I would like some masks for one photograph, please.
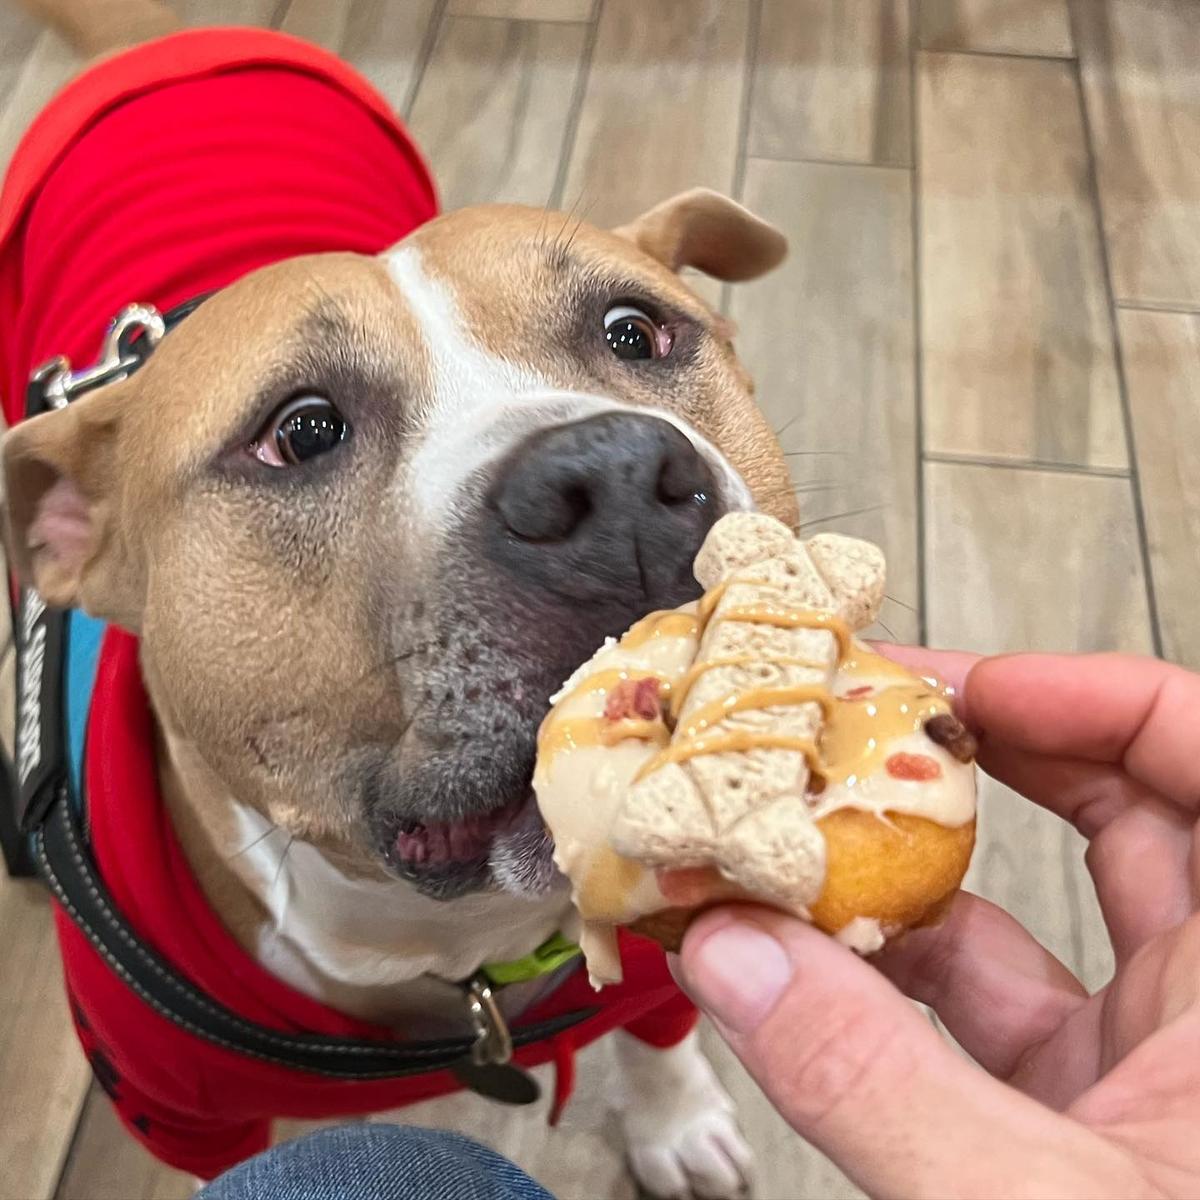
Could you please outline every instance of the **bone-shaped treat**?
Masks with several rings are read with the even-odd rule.
[[[724,877],[754,894],[800,912],[818,896],[824,875],[824,843],[806,799],[833,680],[852,633],[873,621],[884,595],[884,559],[875,545],[828,533],[800,543],[782,524],[759,513],[729,515],[712,532],[696,562],[696,576],[709,592],[708,624],[693,667],[674,690],[675,730],[667,747],[641,769],[612,826],[612,844],[619,854],[650,865],[676,867],[716,866]]]

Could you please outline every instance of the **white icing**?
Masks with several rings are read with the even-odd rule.
[[[539,762],[534,784],[539,808],[555,843],[555,864],[572,883],[572,899],[584,920],[579,940],[594,985],[619,982],[622,976],[613,925],[629,923],[638,916],[668,906],[651,869],[625,861],[630,885],[618,896],[612,889],[589,893],[588,880],[593,867],[604,858],[619,862],[610,846],[610,828],[636,774],[658,748],[653,742],[630,737],[611,746],[563,746],[548,763]],[[617,669],[634,679],[650,674],[672,681],[681,679],[695,657],[697,638],[661,633],[630,649],[611,638],[568,680],[555,699],[554,721],[603,716],[608,693],[604,690],[575,692],[579,686],[597,673]],[[679,611],[694,611],[694,604]]]
[[[837,941],[858,953],[864,955],[873,953],[883,946],[885,939],[884,931],[878,919],[860,916],[854,918],[835,935]]]

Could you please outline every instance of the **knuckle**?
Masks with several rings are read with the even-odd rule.
[[[779,1081],[781,1106],[792,1123],[805,1130],[811,1130],[835,1118],[838,1112],[868,1098],[876,1090],[880,1077],[895,1065],[896,1053],[889,1026],[866,1007],[852,1004],[838,1013],[825,1016],[814,1028],[814,1035],[810,1040],[797,1035],[787,1061],[780,1063],[787,1075]]]

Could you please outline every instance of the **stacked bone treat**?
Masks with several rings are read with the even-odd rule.
[[[695,562],[695,575],[706,591],[700,603],[647,616],[618,640],[610,640],[566,682],[541,730],[535,790],[580,919],[578,935],[596,985],[621,979],[615,929],[627,925],[675,949],[695,912],[722,900],[747,900],[794,912],[867,954],[906,928],[935,919],[962,882],[974,839],[975,793],[972,740],[951,712],[950,698],[936,681],[912,675],[853,637],[875,619],[884,594],[884,556],[870,543],[829,533],[801,542],[786,526],[762,514],[736,512],[716,522]]]

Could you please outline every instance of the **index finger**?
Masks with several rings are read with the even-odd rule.
[[[1195,751],[1200,710],[1200,677],[1180,667],[1144,656],[1116,654],[1056,655],[1027,653],[984,658],[957,652],[930,651],[917,647],[879,646],[880,651],[916,670],[932,670],[955,688],[957,709],[966,722],[982,733],[987,743],[1050,759],[1081,761],[1118,767],[1137,782],[1191,811],[1200,810],[1200,756]]]
[[[1061,655],[1020,654],[981,660],[969,671],[963,695],[964,718],[984,731],[986,738],[1032,754],[1111,765],[1122,769],[1129,777],[1190,810],[1200,809],[1200,756],[1196,752],[1200,702],[1200,677],[1182,668],[1148,657],[1118,654]]]

